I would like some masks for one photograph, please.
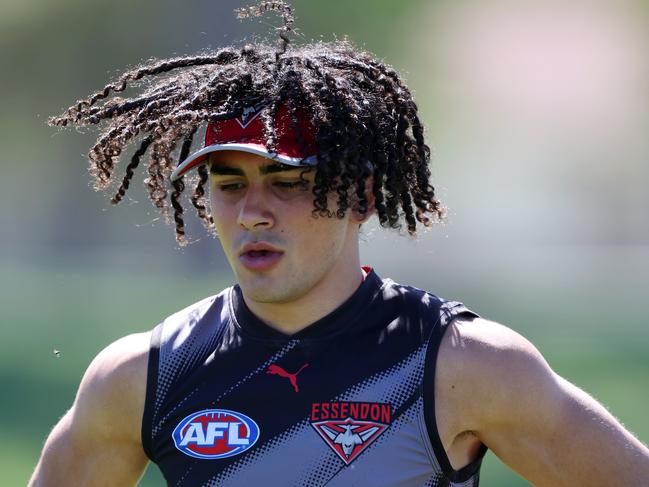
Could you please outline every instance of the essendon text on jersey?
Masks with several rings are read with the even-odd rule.
[[[311,425],[333,452],[347,465],[353,461],[377,439],[391,425],[391,405],[383,403],[333,401],[312,403],[311,414]]]
[[[356,402],[334,401],[336,402],[320,402],[312,403],[311,412],[311,421],[344,420],[349,417],[358,420],[378,422],[389,425],[391,422],[391,408],[390,404],[382,403]]]

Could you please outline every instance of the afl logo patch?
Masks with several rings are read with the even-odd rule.
[[[225,458],[237,455],[251,448],[258,440],[260,431],[256,422],[249,417],[241,413],[223,409],[207,409],[192,414],[183,419],[175,428],[172,435],[175,446],[186,455],[202,459],[216,459]]]

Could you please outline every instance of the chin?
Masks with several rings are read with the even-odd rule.
[[[239,285],[247,299],[251,299],[257,302],[267,303],[282,302],[285,298],[284,294],[286,290],[281,281],[266,275],[255,274],[248,276],[246,272],[238,276]]]
[[[274,303],[283,303],[291,301],[295,298],[291,292],[280,286],[271,286],[263,285],[259,286],[255,285],[249,285],[247,286],[240,282],[240,286],[245,296],[249,299],[259,303],[271,304]]]
[[[269,276],[257,276],[255,277],[239,279],[239,284],[246,298],[250,299],[256,302],[270,304],[274,303],[278,304],[290,302],[298,299],[307,294],[311,287],[306,283],[294,280],[273,278]]]

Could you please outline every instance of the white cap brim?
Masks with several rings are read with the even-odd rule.
[[[221,151],[240,151],[255,154],[285,164],[293,166],[312,166],[317,164],[317,156],[313,155],[304,158],[287,156],[282,154],[268,152],[263,145],[246,143],[227,143],[207,146],[192,154],[179,164],[170,176],[172,182],[177,180],[190,170],[198,166],[207,162],[209,153]]]

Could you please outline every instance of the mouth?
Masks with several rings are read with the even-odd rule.
[[[245,268],[252,271],[265,271],[269,270],[279,263],[284,253],[281,251],[264,244],[253,244],[245,246],[239,256],[239,259]]]

